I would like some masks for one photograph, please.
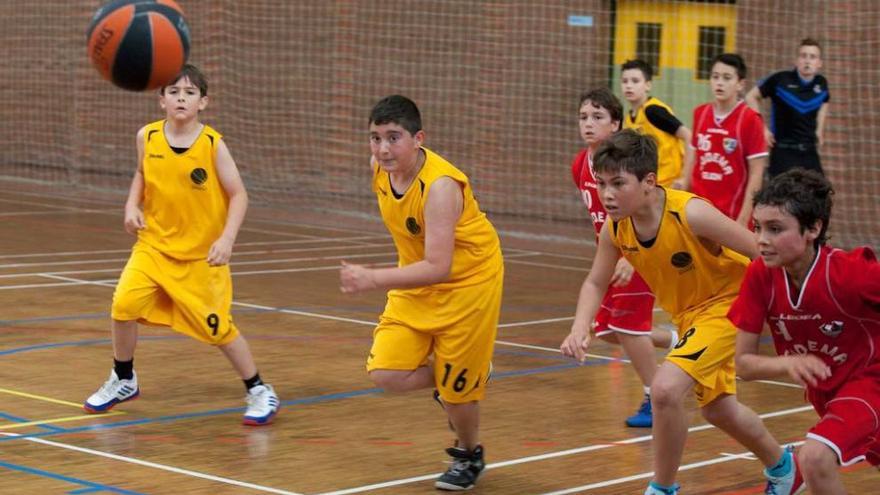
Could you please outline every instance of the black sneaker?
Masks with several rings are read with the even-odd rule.
[[[461,491],[473,488],[485,468],[484,453],[482,446],[478,446],[471,452],[458,448],[450,448],[446,449],[447,454],[453,459],[452,464],[447,471],[436,480],[435,484],[435,488],[443,490],[454,491]]]

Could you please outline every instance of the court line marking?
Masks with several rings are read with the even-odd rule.
[[[53,441],[37,438],[29,437],[22,440],[74,451],[147,467],[207,480],[250,489],[263,492],[284,495],[304,495],[299,493],[250,483],[232,479],[175,467],[134,458]],[[0,432],[0,435],[16,437],[18,434]]]
[[[41,420],[17,423],[0,424],[0,431],[22,428],[32,426],[40,426],[44,425],[75,421],[85,419],[97,419],[95,414],[83,414],[85,415],[74,416],[45,420]],[[101,417],[117,416],[126,414],[125,412],[119,411],[110,411],[101,415]]]
[[[388,235],[382,236],[377,235],[369,236],[364,236],[331,238],[313,239],[290,239],[270,241],[254,241],[235,243],[236,247],[248,246],[304,244],[323,242],[337,242],[388,239]],[[131,248],[124,249],[79,251],[48,252],[34,253],[22,253],[10,255],[0,255],[0,259],[10,258],[47,257],[72,256],[77,256],[91,254],[114,254],[131,253]],[[241,253],[235,252],[236,256]]]
[[[487,470],[527,463],[540,461],[631,444],[642,443],[652,439],[652,434],[613,442],[592,445],[503,461],[486,465]],[[328,492],[323,492],[317,495],[345,495],[377,489],[397,486],[434,479],[443,473],[430,474],[395,480]],[[812,406],[803,406],[759,415],[761,419],[799,413],[813,410]],[[713,425],[706,424],[689,428],[688,433],[717,428]],[[646,475],[642,473],[633,477],[620,478],[611,484],[617,484],[642,478]],[[701,463],[696,463],[694,467],[732,460],[725,457],[724,460],[705,461]],[[576,487],[579,491],[583,491],[583,487]],[[553,492],[558,494],[575,492]]]
[[[648,479],[654,476],[654,471],[619,478],[566,489],[558,491],[548,492],[541,495],[567,495],[581,492],[596,488],[601,488],[611,486],[641,479]],[[737,460],[741,460],[756,461],[757,459],[752,453],[748,452],[737,454],[726,453],[722,452],[719,456],[715,458],[688,464],[680,466],[678,471],[685,471],[716,464]],[[804,443],[803,441],[797,441],[785,445],[797,446]]]
[[[366,253],[311,257],[281,258],[263,259],[243,261],[237,261],[230,263],[230,267],[249,265],[270,264],[276,263],[314,261],[333,259],[343,259],[350,258],[352,259],[376,256],[392,256],[395,254],[388,252],[381,253]],[[81,264],[86,265],[90,264],[117,263],[121,265],[129,260],[128,256],[125,258],[116,258],[85,260],[56,261],[0,264],[0,269],[33,267],[73,265]],[[344,249],[352,246],[343,246],[334,248],[319,247],[302,249],[298,252],[337,249]],[[377,245],[367,246],[356,246],[359,247],[391,247],[391,244]]]
[[[21,211],[19,212],[6,212],[0,213],[0,217],[28,216],[53,215],[57,215],[62,212],[56,211]],[[103,212],[102,210],[82,210],[77,212],[78,214],[82,213]]]
[[[71,484],[83,486],[84,488],[73,489],[66,492],[71,495],[102,492],[106,492],[115,493],[123,495],[147,495],[140,492],[132,491],[69,476],[27,466],[0,461],[0,466],[9,470],[22,472],[27,474],[40,476],[46,478],[63,481]]]
[[[32,399],[63,405],[72,406],[78,408],[82,408],[82,404],[52,398],[28,393],[18,391],[4,388],[0,388],[0,393],[4,393],[8,394],[22,397]]]

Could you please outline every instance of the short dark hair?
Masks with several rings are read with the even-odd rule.
[[[734,53],[723,53],[713,58],[711,65],[712,67],[719,62],[735,68],[739,79],[745,79],[747,74],[747,68],[744,60],[741,55]]]
[[[834,191],[830,182],[818,171],[795,168],[781,174],[773,178],[758,191],[753,198],[753,206],[764,205],[779,207],[796,218],[799,223],[801,233],[814,225],[817,220],[822,220],[822,225],[819,235],[816,240],[816,246],[824,244],[827,240],[827,230],[829,225],[832,207],[832,198]]]
[[[165,89],[167,86],[172,85],[184,78],[188,79],[192,84],[198,88],[202,97],[207,96],[208,92],[208,82],[206,77],[196,65],[189,64],[185,64],[178,73],[168,84],[164,85],[160,88],[160,94],[164,94]]]
[[[649,173],[657,174],[658,162],[657,144],[653,137],[644,134],[631,129],[625,129],[614,134],[602,142],[593,155],[593,164],[595,172],[616,172],[621,171],[633,174],[641,181]]]
[[[578,108],[582,107],[585,102],[591,102],[594,106],[605,109],[608,111],[612,121],[618,121],[618,131],[623,123],[623,107],[619,100],[611,91],[606,88],[597,88],[581,94]]]
[[[632,60],[628,60],[622,64],[621,71],[636,69],[640,70],[643,74],[646,81],[651,81],[653,76],[653,69],[651,65],[647,62],[643,60],[639,59],[634,59]]]
[[[419,110],[415,103],[410,99],[401,95],[392,95],[384,98],[375,104],[371,111],[369,118],[369,123],[379,125],[394,123],[399,125],[413,135],[422,130],[422,124]]]
[[[813,38],[809,37],[806,37],[799,42],[798,48],[806,46],[814,46],[819,49],[819,50],[821,54],[822,48],[818,41]]]

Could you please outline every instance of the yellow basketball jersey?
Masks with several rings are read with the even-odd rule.
[[[467,176],[443,158],[426,148],[421,148],[426,156],[423,167],[400,199],[396,198],[392,189],[389,174],[374,163],[373,189],[377,196],[382,218],[394,241],[399,257],[398,266],[404,266],[423,260],[425,256],[425,230],[424,209],[432,185],[438,178],[447,176],[461,184],[463,195],[463,210],[455,228],[455,240],[452,264],[448,280],[430,287],[437,289],[447,289],[477,284],[489,279],[501,270],[503,264],[499,239],[493,226],[481,210],[470,186]]]
[[[215,165],[216,151],[221,135],[206,125],[191,147],[181,155],[171,149],[164,134],[164,120],[150,123],[145,127],[144,140],[143,172],[145,184],[143,196],[143,210],[146,226],[138,235],[139,239],[168,256],[180,260],[194,260],[206,258],[211,245],[219,238],[226,224],[229,199],[218,178]]]
[[[670,113],[674,115],[670,106],[651,96],[639,109],[634,119],[630,115],[624,116],[624,128],[631,128],[653,137],[658,144],[658,183],[663,186],[669,186],[680,174],[683,163],[684,147],[682,141],[676,137],[654,126],[648,119],[645,113],[647,107],[655,105],[665,109]]]
[[[664,188],[666,199],[657,235],[652,242],[639,242],[630,217],[613,223],[611,227],[612,241],[648,284],[661,307],[670,314],[676,323],[698,311],[717,304],[730,305],[737,294],[749,262],[748,258],[723,246],[711,246],[692,233],[685,211],[686,203],[691,200],[705,201],[692,193]]]

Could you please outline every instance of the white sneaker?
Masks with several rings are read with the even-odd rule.
[[[280,401],[272,386],[267,384],[256,386],[249,390],[246,396],[247,408],[244,415],[243,424],[253,426],[257,426],[269,424],[277,413],[280,406]]]
[[[113,369],[111,371],[109,379],[93,394],[86,400],[83,406],[86,412],[91,413],[103,413],[108,411],[113,408],[116,404],[137,398],[139,395],[139,391],[136,372],[131,380],[120,380]]]

